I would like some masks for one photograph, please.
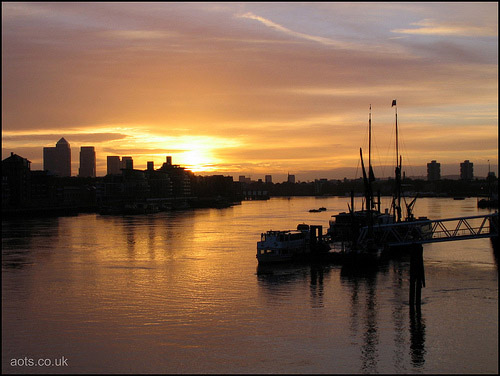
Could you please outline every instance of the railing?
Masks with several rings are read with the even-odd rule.
[[[379,244],[391,246],[413,244],[421,244],[437,242],[482,238],[498,236],[498,212],[486,215],[454,218],[434,220],[423,220],[408,222],[400,222],[391,224],[379,225],[373,225],[371,235],[369,227],[363,227],[360,232],[357,242],[359,244],[365,244],[368,240],[372,239]]]

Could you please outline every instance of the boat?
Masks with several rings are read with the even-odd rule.
[[[317,209],[310,209],[309,212],[320,212],[328,210],[324,207],[321,207]]]
[[[371,163],[371,106],[370,104],[369,130],[368,174],[365,169],[362,150],[360,147],[360,155],[364,186],[364,201],[362,209],[357,211],[354,208],[354,192],[351,192],[351,205],[348,205],[349,212],[343,212],[333,216],[329,223],[328,235],[333,242],[348,243],[352,252],[362,252],[369,249],[385,248],[390,240],[387,232],[390,224],[409,223],[417,220],[414,216],[413,210],[418,194],[408,204],[403,196],[401,175],[402,167],[402,158],[399,154],[398,139],[397,106],[395,111],[396,137],[396,152],[395,185],[393,197],[390,209],[386,208],[384,212],[380,211],[381,202],[379,193],[377,202],[373,194],[372,183],[375,179]],[[417,231],[421,237],[431,236],[431,227],[425,222]],[[398,226],[396,231],[407,231],[407,226]],[[402,200],[406,207],[406,216],[403,217]],[[428,217],[419,217],[418,221],[427,221]],[[392,106],[396,106],[396,100],[392,101]]]
[[[323,241],[322,226],[310,226],[306,224],[299,224],[296,230],[271,230],[261,234],[261,240],[257,242],[257,252],[256,257],[259,264],[270,263],[281,263],[285,262],[307,260],[320,253],[326,253],[330,249],[327,243]]]
[[[383,213],[380,212],[380,194],[378,194],[378,201],[375,201],[373,193],[372,182],[376,180],[371,163],[371,139],[372,129],[371,106],[370,104],[369,121],[368,120],[369,139],[368,166],[368,175],[366,172],[363,157],[363,151],[360,147],[360,157],[363,175],[364,187],[364,202],[361,210],[356,211],[354,207],[354,192],[351,190],[351,205],[348,205],[349,212],[342,212],[333,216],[329,223],[328,235],[333,242],[347,242],[351,244],[353,248],[356,248],[356,240],[362,227],[391,223],[393,218],[388,213],[388,209]]]

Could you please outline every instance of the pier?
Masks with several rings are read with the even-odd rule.
[[[463,217],[433,220],[423,220],[409,221],[380,225],[372,226],[373,236],[379,243],[391,247],[395,247],[414,244],[423,244],[440,242],[493,237],[498,237],[498,212],[491,214],[477,216]],[[369,231],[368,226],[361,229],[357,240],[357,244],[364,244],[368,241]]]
[[[425,285],[425,277],[423,255],[423,244],[442,242],[484,238],[498,238],[498,211],[492,214],[432,220],[427,219],[423,220],[407,221],[394,223],[362,228],[357,240],[357,244],[362,246],[368,244],[370,240],[377,239],[377,243],[396,252],[403,251],[410,252],[410,282],[409,299],[410,309],[419,311],[421,303],[421,290]]]

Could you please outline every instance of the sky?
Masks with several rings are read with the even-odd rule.
[[[442,174],[459,174],[459,164],[467,159],[474,163],[475,176],[486,176],[489,167],[498,175],[498,2],[401,2],[170,2],[133,3],[107,2],[43,3],[2,2],[2,160],[13,152],[30,160],[32,170],[43,169],[43,147],[52,146],[63,136],[72,146],[72,175],[78,175],[80,146],[96,147],[98,177],[106,174],[106,155],[133,156],[135,169],[146,169],[147,161],[154,161],[156,169],[171,155],[174,164],[185,166],[197,174],[246,175],[256,180],[270,174],[275,182],[289,173],[300,179],[361,177],[359,148],[368,160],[368,125],[371,105],[372,133],[372,161],[376,177],[393,175],[395,160],[395,111],[398,116],[399,145],[407,175],[426,175],[426,164],[435,159],[441,164]],[[394,98],[398,106],[390,107]]]

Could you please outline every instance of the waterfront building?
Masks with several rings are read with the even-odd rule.
[[[165,198],[173,196],[173,188],[172,182],[169,176],[166,172],[162,171],[156,170],[151,166],[149,164],[151,162],[148,162],[148,169],[144,171],[147,181],[149,185],[149,193],[151,198]]]
[[[154,171],[154,161],[147,161],[147,170],[150,171]]]
[[[120,168],[121,164],[120,157],[118,156],[107,156],[107,175],[113,175],[120,174]]]
[[[295,175],[292,175],[288,174],[287,181],[289,183],[290,183],[294,184],[295,182]]]
[[[431,163],[427,163],[427,180],[430,181],[437,181],[441,179],[440,165],[441,164],[436,162],[436,160],[432,160]]]
[[[96,155],[95,150],[93,146],[82,146],[80,152],[80,160],[79,177],[92,177],[92,178],[96,177]]]
[[[272,175],[265,175],[265,183],[272,183]]]
[[[43,147],[43,168],[50,173],[58,176],[65,177],[71,176],[71,153],[70,144],[62,137],[57,143],[55,147]]]
[[[7,207],[19,207],[28,203],[30,199],[30,178],[31,174],[30,170],[31,166],[31,161],[11,152],[11,156],[2,161],[2,208]]]
[[[463,180],[472,180],[473,178],[473,162],[472,164],[469,160],[465,160],[464,162],[460,164],[460,179]]]
[[[172,184],[172,193],[174,197],[186,197],[191,195],[191,182],[188,170],[178,165],[172,165],[172,156],[166,156],[166,162],[157,171],[165,172],[168,176]]]

